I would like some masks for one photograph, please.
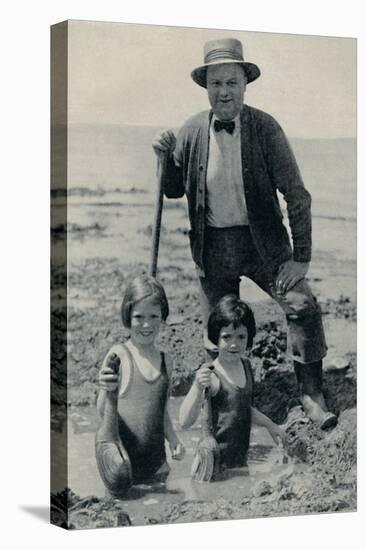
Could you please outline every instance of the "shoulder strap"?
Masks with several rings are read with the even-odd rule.
[[[247,383],[249,383],[252,389],[254,385],[254,377],[252,368],[251,363],[249,359],[245,358],[246,359],[242,359],[243,369],[244,369],[247,380]]]

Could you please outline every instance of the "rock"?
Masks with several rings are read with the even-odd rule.
[[[266,496],[272,494],[272,488],[271,484],[267,481],[263,481],[259,483],[259,484],[255,486],[253,490],[253,494],[255,497],[259,497]]]
[[[131,519],[130,518],[128,514],[124,512],[119,512],[117,515],[115,524],[117,527],[120,526],[128,526],[132,525]]]

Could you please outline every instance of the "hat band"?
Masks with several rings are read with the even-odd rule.
[[[243,62],[244,60],[242,56],[231,49],[224,49],[220,48],[220,49],[213,50],[208,53],[205,57],[204,62],[206,64],[216,60],[217,59],[230,59]]]

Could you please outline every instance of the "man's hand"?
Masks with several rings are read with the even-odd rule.
[[[282,294],[286,294],[290,290],[300,281],[305,278],[309,268],[309,263],[303,263],[297,262],[291,259],[282,264],[280,267],[276,281],[276,289],[278,293]]]
[[[99,384],[101,388],[107,391],[113,391],[117,389],[119,384],[120,368],[120,358],[113,352],[107,359],[106,363],[99,373]]]
[[[160,158],[167,153],[170,157],[172,155],[175,149],[176,145],[176,138],[172,130],[164,130],[156,135],[152,143],[152,146],[156,155]]]

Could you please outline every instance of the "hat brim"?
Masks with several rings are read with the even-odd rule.
[[[247,82],[250,83],[257,79],[261,75],[260,70],[258,66],[252,63],[232,60],[221,60],[223,59],[203,65],[195,69],[191,72],[191,76],[195,83],[204,88],[207,88],[207,82],[206,78],[207,74],[207,68],[210,66],[229,63],[234,63],[242,65],[244,69],[247,78]]]

